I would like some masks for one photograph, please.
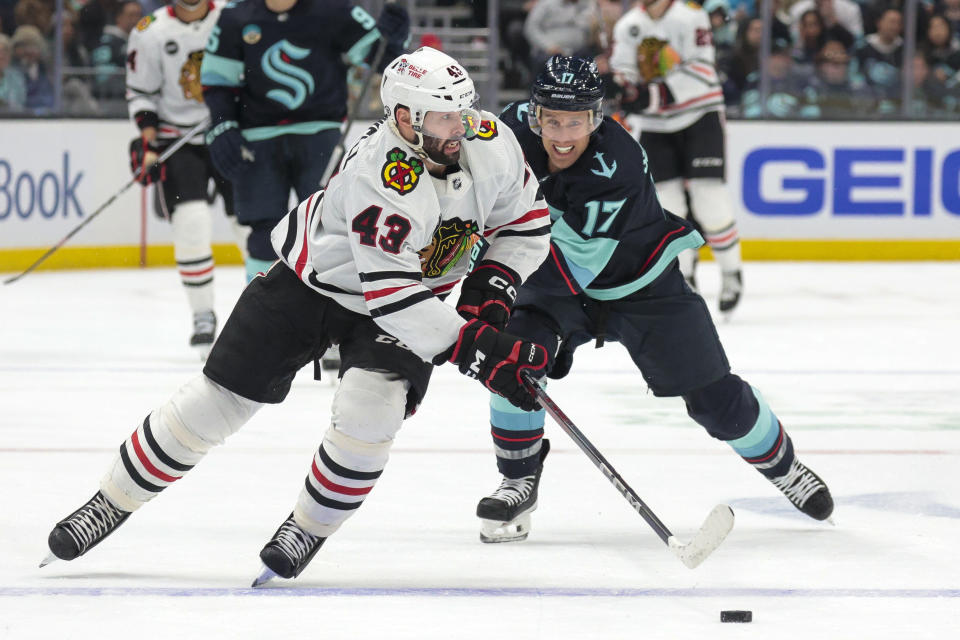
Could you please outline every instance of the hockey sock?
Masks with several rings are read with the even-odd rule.
[[[741,270],[741,251],[739,239],[739,234],[735,221],[728,226],[716,232],[705,232],[705,239],[720,267],[722,272],[727,273],[735,272]]]
[[[727,273],[741,270],[741,256],[738,231],[735,219],[731,197],[723,180],[716,178],[696,178],[688,181],[688,189],[694,214],[703,231],[703,235],[722,271]]]
[[[214,263],[211,246],[212,236],[212,218],[209,206],[205,201],[196,200],[177,204],[172,220],[175,256],[182,284],[185,288],[189,304],[194,313],[212,310],[214,305],[214,294],[213,285]]]
[[[545,411],[541,409],[531,412],[521,410],[499,395],[491,394],[490,411],[491,429],[499,472],[507,478],[519,478],[534,474],[539,466],[545,419]]]
[[[775,478],[785,474],[794,458],[794,449],[790,438],[775,415],[768,406],[758,390],[752,389],[759,405],[758,415],[755,423],[748,433],[741,437],[727,442],[737,453],[767,478]]]

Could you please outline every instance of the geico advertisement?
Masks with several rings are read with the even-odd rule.
[[[133,125],[123,121],[106,121],[0,120],[0,249],[47,247],[58,242],[122,189],[131,179],[128,151],[130,142],[138,133]],[[140,244],[141,234],[141,210],[146,207],[146,236],[148,244],[172,244],[169,224],[154,214],[152,187],[146,191],[138,184],[134,184],[115,200],[69,242],[69,246],[119,246]],[[232,235],[222,213],[222,203],[218,200],[215,207],[222,214],[215,216],[214,242],[232,242]]]
[[[954,123],[753,123],[737,122],[728,124],[727,149],[729,186],[738,207],[741,236],[749,238],[851,238],[960,239],[960,135],[960,128]]]

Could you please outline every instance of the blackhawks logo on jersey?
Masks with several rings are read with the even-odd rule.
[[[637,63],[639,72],[646,83],[658,78],[665,76],[680,60],[680,56],[667,41],[654,37],[648,37],[643,39],[637,47]]]
[[[424,170],[423,162],[415,157],[407,157],[406,153],[396,146],[387,155],[387,161],[383,167],[381,173],[384,186],[394,190],[401,195],[405,195],[416,187]]]
[[[498,133],[496,122],[489,120],[482,120],[476,134],[478,138],[486,140],[491,140],[497,137]]]
[[[202,103],[204,101],[201,82],[201,66],[204,53],[201,49],[188,54],[187,59],[180,71],[179,84],[183,92],[183,97],[189,100],[192,99]]]
[[[137,31],[141,32],[147,29],[149,25],[157,19],[152,14],[142,17],[138,22],[136,26]]]
[[[431,244],[419,251],[421,266],[424,277],[437,278],[447,273],[464,255],[469,253],[474,244],[480,240],[479,228],[476,222],[472,220],[465,221],[459,218],[454,218],[447,220],[442,220],[435,231]]]

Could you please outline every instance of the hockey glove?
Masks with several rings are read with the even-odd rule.
[[[159,149],[155,141],[148,141],[143,138],[139,137],[131,140],[129,149],[131,170],[137,181],[144,186],[154,183],[161,183],[165,178],[166,167],[161,164],[155,164],[159,154]]]
[[[457,303],[457,310],[464,319],[469,320],[475,318],[490,325],[499,331],[504,329],[509,318],[511,308],[516,298],[520,280],[519,275],[508,267],[493,261],[485,261],[480,263],[462,283],[461,294]]]
[[[210,130],[206,135],[206,143],[212,160],[215,166],[224,177],[231,181],[237,181],[241,179],[254,160],[254,155],[246,146],[236,121],[223,121]]]
[[[468,321],[461,330],[457,341],[453,346],[449,361],[457,365],[461,373],[479,380],[490,390],[506,398],[509,402],[525,411],[534,411],[538,406],[536,398],[523,382],[520,373],[525,370],[541,378],[550,363],[548,353],[542,346],[496,330],[476,319]],[[435,359],[435,365],[442,361],[444,354]]]
[[[394,46],[404,47],[409,36],[410,28],[410,18],[406,8],[397,3],[386,3],[383,8],[376,24],[377,28],[386,42]]]

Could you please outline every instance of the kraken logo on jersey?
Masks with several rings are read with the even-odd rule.
[[[431,244],[419,251],[422,272],[424,277],[437,278],[447,273],[465,255],[469,253],[471,249],[480,239],[479,228],[476,222],[472,220],[465,221],[459,218],[441,221],[434,233]]]
[[[384,186],[392,189],[401,195],[405,195],[415,188],[424,169],[423,163],[416,157],[407,158],[407,154],[396,146],[387,154],[387,160],[382,169],[381,173]]]
[[[477,137],[486,140],[492,140],[498,136],[498,132],[496,122],[489,120],[481,120],[480,126],[477,130]]]
[[[311,53],[310,49],[299,47],[284,39],[269,47],[262,56],[261,63],[264,74],[272,80],[288,88],[289,91],[282,89],[272,89],[266,93],[267,97],[278,102],[289,109],[294,110],[301,106],[309,94],[313,93],[315,86],[314,80],[310,73],[292,64],[292,60],[301,60],[305,58]]]
[[[180,71],[179,84],[183,92],[183,98],[195,100],[202,103],[204,101],[201,82],[201,66],[204,53],[203,50],[197,50],[189,53],[185,62]]]

